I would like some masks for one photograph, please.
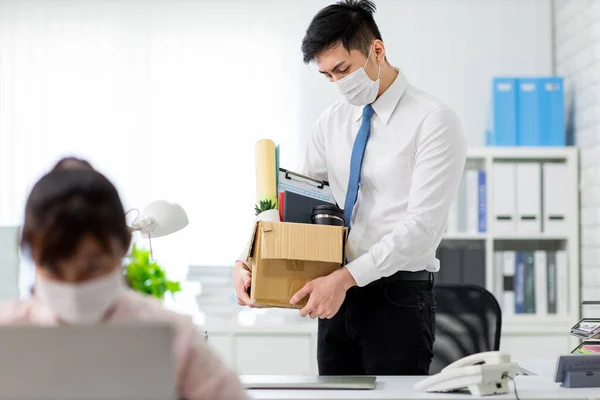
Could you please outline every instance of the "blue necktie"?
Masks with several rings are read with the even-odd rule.
[[[370,104],[364,107],[362,117],[362,122],[354,142],[351,156],[349,180],[346,194],[344,211],[345,225],[346,227],[350,228],[353,209],[357,199],[361,175],[362,164],[366,147],[370,134],[371,124],[371,120],[374,110]]]

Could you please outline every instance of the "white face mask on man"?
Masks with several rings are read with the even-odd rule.
[[[351,104],[357,106],[364,106],[375,101],[379,90],[381,65],[379,64],[377,80],[374,81],[369,78],[364,68],[368,63],[372,49],[372,47],[370,48],[365,65],[342,79],[334,82],[336,88],[343,97]]]
[[[36,278],[35,295],[44,303],[63,321],[69,324],[91,324],[99,322],[104,315],[115,302],[125,289],[124,278],[121,268],[117,268],[116,271],[102,277],[79,283],[70,283],[48,279],[38,275]]]

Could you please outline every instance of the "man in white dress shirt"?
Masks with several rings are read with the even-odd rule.
[[[344,207],[349,234],[346,250],[347,264],[331,275],[311,281],[292,298],[292,304],[309,295],[308,304],[300,311],[301,315],[319,319],[318,346],[319,373],[323,375],[407,375],[428,374],[435,332],[435,301],[433,293],[433,273],[440,269],[435,253],[444,232],[450,206],[457,191],[466,159],[467,142],[460,121],[448,107],[436,98],[410,85],[403,73],[388,62],[382,37],[374,20],[375,5],[369,0],[343,0],[322,10],[312,19],[302,43],[305,64],[315,61],[321,73],[337,88],[344,99],[330,106],[315,123],[300,173],[329,181],[335,200]],[[251,305],[245,290],[251,283],[250,273],[244,263],[238,262],[233,273],[239,304]]]

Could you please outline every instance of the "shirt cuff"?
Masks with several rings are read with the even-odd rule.
[[[353,277],[359,287],[365,286],[372,282],[381,278],[382,277],[371,258],[370,253],[366,253],[361,256],[355,260],[346,265],[347,269]]]
[[[248,251],[247,249],[240,253],[240,254],[236,261],[242,262],[246,267],[246,269],[250,269],[250,257],[247,257],[248,253]]]
[[[242,257],[238,259],[237,258],[236,262],[240,262],[244,265],[245,269],[250,270],[251,270],[251,258],[245,259],[247,258]]]

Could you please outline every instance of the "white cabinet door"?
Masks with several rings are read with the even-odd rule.
[[[236,337],[235,349],[236,357],[236,368],[240,374],[291,375],[308,375],[313,374],[312,368],[316,355],[312,349],[311,336],[307,335],[247,335]]]

